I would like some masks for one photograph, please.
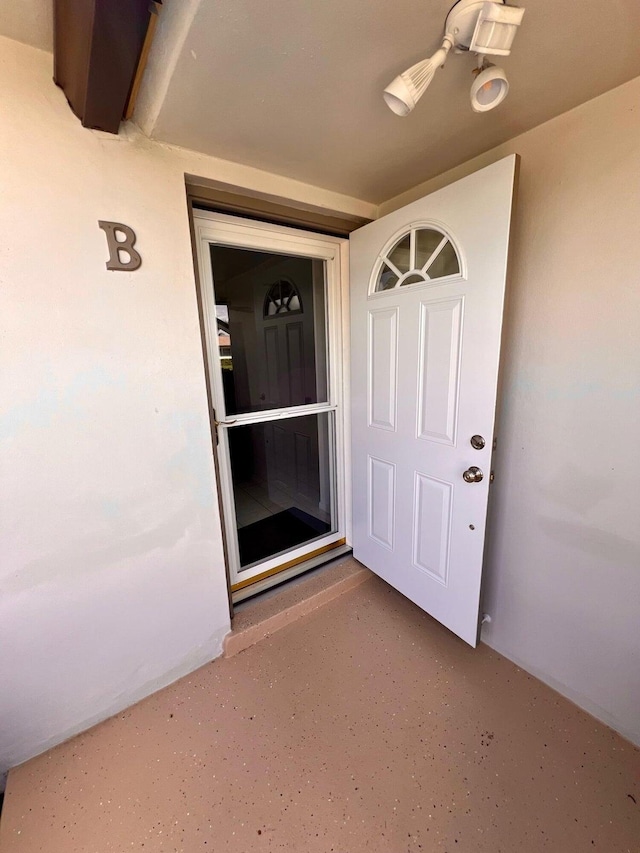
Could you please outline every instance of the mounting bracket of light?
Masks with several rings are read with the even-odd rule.
[[[506,56],[510,54],[515,35],[524,15],[525,9],[507,5],[503,0],[458,0],[447,16],[445,23],[445,32],[441,48],[431,57],[416,64],[395,78],[384,91],[384,97],[387,104],[397,115],[404,116],[411,112],[433,78],[436,70],[444,64],[452,47],[456,53],[473,52],[481,56],[492,55]],[[490,68],[481,65],[481,71],[472,86],[471,96],[472,106],[475,111],[482,112],[492,109],[504,100],[509,88],[504,69],[495,69],[489,74],[485,74]],[[500,85],[500,97],[488,98],[479,108],[477,95],[482,86],[497,86],[496,79]]]

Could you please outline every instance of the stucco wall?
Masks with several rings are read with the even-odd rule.
[[[486,567],[485,609],[493,618],[483,629],[482,639],[636,742],[640,743],[640,490],[640,238],[640,81],[639,77],[382,206],[385,213],[508,154],[522,155],[503,351],[502,408],[497,427],[498,445]]]
[[[0,361],[0,474],[1,563],[0,578],[0,772],[128,704],[216,656],[230,626],[185,192],[185,172],[356,215],[373,216],[374,207],[252,169],[148,142],[131,128],[119,137],[83,129],[52,82],[52,56],[16,42],[0,38]],[[143,266],[132,273],[106,272],[107,246],[98,219],[121,221],[135,229]]]

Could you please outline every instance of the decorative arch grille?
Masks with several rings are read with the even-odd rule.
[[[299,292],[294,284],[290,280],[283,279],[274,283],[270,288],[265,298],[263,312],[265,318],[272,317],[284,314],[301,313],[303,311],[301,298]]]
[[[435,280],[459,276],[461,272],[461,266],[459,254],[448,236],[433,226],[417,226],[412,228],[395,241],[381,256],[374,270],[372,292],[376,293],[414,284],[423,284]]]

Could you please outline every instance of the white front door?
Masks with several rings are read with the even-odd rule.
[[[511,156],[355,231],[351,236],[351,289],[353,536],[354,556],[471,645],[477,644],[481,580],[494,425],[500,345],[512,203],[517,157]]]

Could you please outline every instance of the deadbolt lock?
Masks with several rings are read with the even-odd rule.
[[[477,483],[482,481],[484,475],[481,469],[476,466],[472,466],[463,473],[463,479],[468,483]]]
[[[484,438],[480,435],[476,434],[471,437],[470,442],[472,447],[477,450],[480,450],[484,448],[486,443]]]

